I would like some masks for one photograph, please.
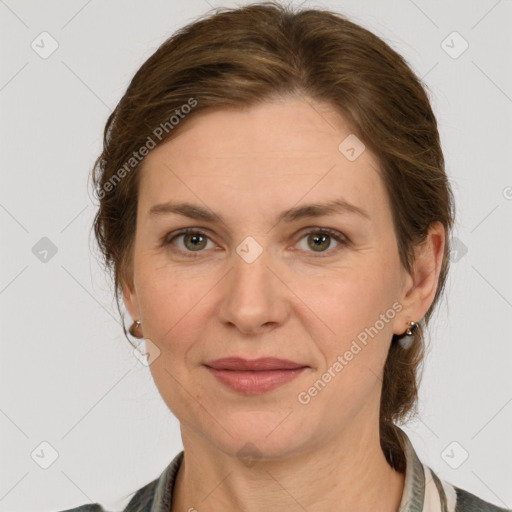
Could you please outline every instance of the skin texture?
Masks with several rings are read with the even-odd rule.
[[[446,232],[439,222],[433,225],[426,243],[418,251],[413,275],[407,274],[400,263],[387,194],[376,170],[379,164],[367,148],[355,161],[349,161],[337,147],[351,132],[349,125],[330,107],[304,98],[288,97],[245,109],[217,109],[190,119],[177,137],[153,149],[143,162],[139,196],[132,281],[123,284],[124,303],[133,319],[142,321],[142,334],[161,350],[149,368],[164,401],[180,422],[186,458],[177,476],[172,510],[288,510],[398,511],[405,477],[388,466],[379,443],[379,405],[382,373],[393,333],[403,334],[411,320],[420,321],[435,297]],[[256,396],[241,395],[219,383],[202,364],[209,360],[236,355],[251,359],[267,356],[289,359],[310,366],[298,378],[270,392]],[[360,332],[372,326],[390,309],[395,313],[368,342],[307,405],[299,402],[298,393],[308,390],[349,347]],[[344,213],[277,224],[275,219],[281,211],[308,203],[320,203],[341,198],[368,211],[369,219]],[[190,219],[176,214],[149,216],[148,211],[153,205],[171,200],[198,204],[224,216],[224,223]],[[317,249],[307,228],[332,228],[350,239],[347,246],[330,237]],[[248,235],[256,239],[263,252],[250,264],[235,251]],[[206,240],[181,235],[166,247],[161,243],[181,228],[199,228],[207,234]],[[258,448],[258,459],[250,466],[236,454],[248,443]],[[397,301],[401,307],[397,313],[391,306]]]

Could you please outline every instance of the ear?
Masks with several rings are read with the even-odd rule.
[[[140,320],[140,315],[138,302],[137,295],[133,279],[128,278],[124,277],[121,282],[121,286],[123,295],[123,299],[126,307],[129,313],[133,320]]]
[[[410,274],[403,270],[405,275],[402,284],[399,300],[403,308],[395,318],[393,334],[403,334],[408,326],[408,322],[421,320],[433,302],[438,285],[438,281],[442,265],[445,245],[446,230],[441,222],[435,221],[430,227],[426,238],[422,244],[415,248],[415,261]]]

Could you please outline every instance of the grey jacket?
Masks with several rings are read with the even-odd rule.
[[[459,488],[439,478],[433,470],[420,461],[408,437],[404,431],[404,438],[406,442],[406,469],[404,490],[400,505],[399,512],[512,512],[512,509],[502,508],[485,501],[465,490]],[[173,489],[177,473],[185,452],[181,451],[164,470],[160,476],[136,491],[128,504],[122,512],[170,512]],[[61,512],[108,512],[98,504],[87,504]]]

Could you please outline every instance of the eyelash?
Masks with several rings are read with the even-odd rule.
[[[325,234],[330,236],[336,240],[340,245],[336,249],[324,251],[328,254],[318,253],[316,257],[328,257],[332,251],[336,252],[336,250],[348,245],[350,241],[343,234],[335,230],[328,228],[314,228],[302,234],[298,241],[311,234]],[[162,243],[162,246],[171,246],[174,240],[180,236],[191,233],[198,234],[211,240],[207,233],[197,228],[186,228],[177,232],[170,238],[166,235]],[[184,256],[193,258],[200,257],[200,253],[205,251],[197,251],[197,254],[191,251],[184,251],[180,249],[174,248],[172,250],[182,253]]]

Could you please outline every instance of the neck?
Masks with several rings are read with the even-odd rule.
[[[252,465],[243,463],[240,459],[219,450],[203,438],[182,427],[182,434],[185,456],[176,479],[173,498],[172,511],[197,510],[203,512],[215,512],[227,510],[243,510],[247,512],[266,510],[281,510],[314,512],[327,510],[368,512],[376,510],[384,512],[394,512],[398,510],[404,487],[405,475],[394,470],[387,462],[381,448],[377,429],[362,431],[360,426],[352,436],[346,433],[328,442],[284,459],[258,460]]]

